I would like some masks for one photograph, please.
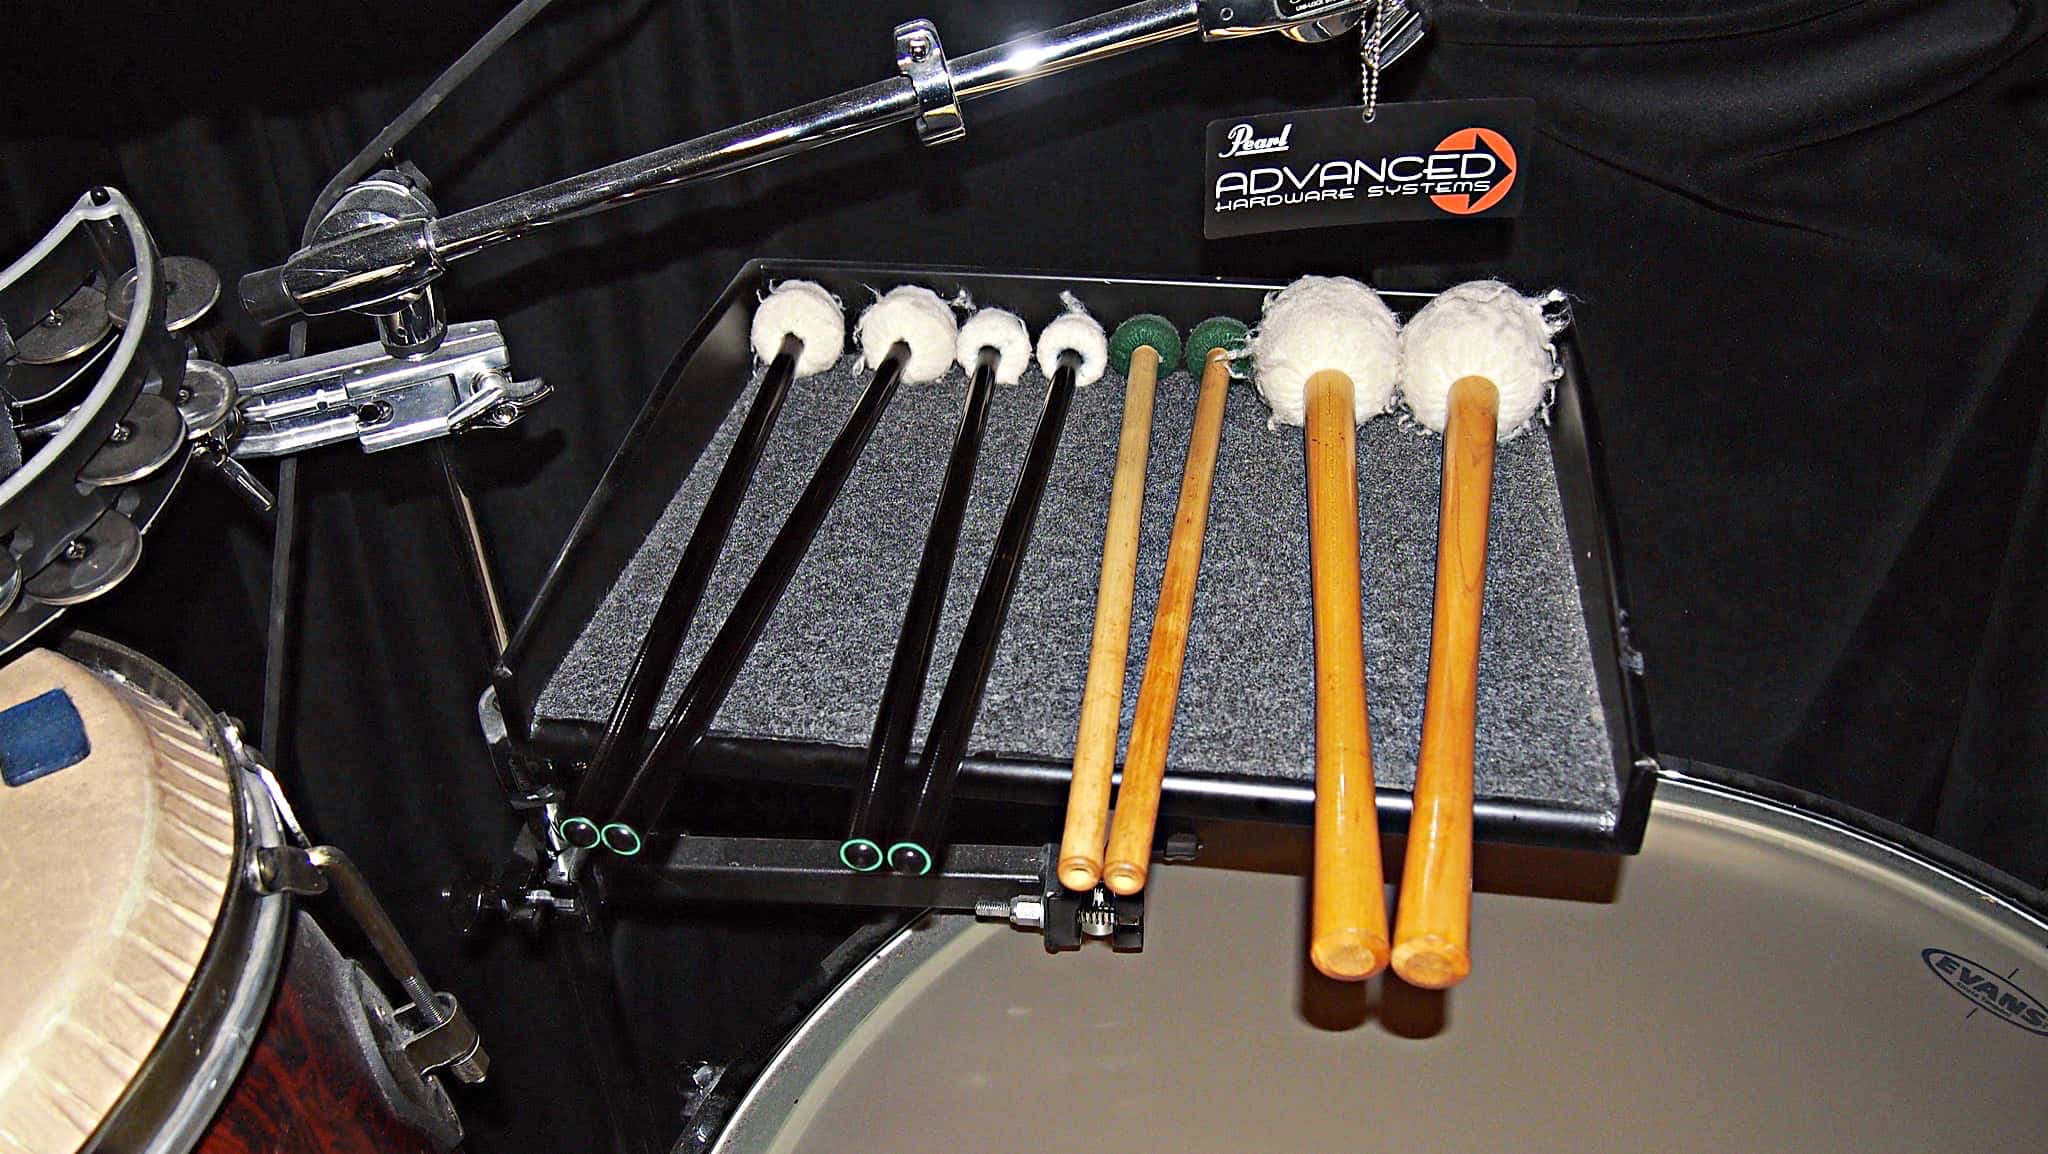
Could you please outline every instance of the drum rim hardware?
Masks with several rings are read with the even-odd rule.
[[[138,652],[88,632],[72,631],[51,648],[126,692],[138,709],[168,711],[193,729],[202,745],[222,760],[234,815],[234,858],[210,938],[180,1002],[125,1089],[106,1111],[81,1150],[184,1154],[199,1147],[238,1086],[273,1022],[288,953],[296,958],[305,931],[319,932],[310,920],[294,910],[290,893],[334,889],[417,1003],[392,1010],[376,986],[353,964],[365,1029],[359,1044],[374,1042],[392,1074],[411,1064],[431,1099],[418,1099],[401,1081],[379,1083],[399,1110],[438,1101],[458,1139],[459,1125],[433,1071],[444,1069],[463,1082],[481,1081],[489,1061],[457,1000],[426,985],[403,941],[346,857],[330,847],[303,846],[303,832],[258,753],[244,744],[238,721],[214,711],[177,677]],[[432,1131],[444,1118],[407,1116],[412,1123]],[[264,885],[265,876],[293,884]]]
[[[332,891],[412,1001],[396,1010],[402,1050],[422,1078],[445,1069],[466,1085],[485,1082],[490,1062],[472,1022],[453,995],[432,989],[408,946],[348,855],[334,846],[275,845],[256,850],[248,878],[260,892],[316,896]]]

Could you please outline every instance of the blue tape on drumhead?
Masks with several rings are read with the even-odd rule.
[[[0,712],[0,778],[8,787],[18,787],[83,761],[92,751],[81,717],[67,692],[58,687]]]

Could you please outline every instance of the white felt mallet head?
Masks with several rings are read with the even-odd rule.
[[[1305,276],[1267,298],[1260,323],[1248,344],[1256,367],[1255,382],[1278,424],[1304,425],[1307,378],[1321,371],[1339,371],[1352,381],[1354,418],[1360,424],[1389,408],[1397,378],[1400,352],[1396,317],[1375,291],[1358,281],[1343,277]]]
[[[899,341],[910,350],[902,371],[903,380],[914,383],[931,381],[942,377],[953,364],[958,329],[952,308],[928,288],[904,284],[891,290],[862,312],[856,326],[856,337],[862,348],[865,362],[870,369],[878,369]]]
[[[1067,311],[1046,326],[1039,336],[1036,347],[1037,362],[1041,372],[1050,378],[1056,371],[1063,353],[1073,352],[1080,362],[1075,378],[1077,386],[1087,386],[1100,379],[1108,362],[1108,339],[1101,325],[1080,308],[1078,301],[1069,298]]]
[[[835,364],[844,346],[846,334],[845,312],[839,300],[817,283],[791,279],[776,286],[758,305],[751,324],[750,341],[755,355],[764,362],[772,361],[779,353],[787,337],[794,336],[803,344],[795,365],[795,375],[802,377],[822,372]]]
[[[999,384],[1017,384],[1032,361],[1032,344],[1025,324],[1017,315],[1002,309],[990,307],[979,310],[960,329],[956,344],[956,361],[969,374],[975,369],[983,349],[994,348],[998,354],[994,378]]]
[[[1497,437],[1504,442],[1521,432],[1546,403],[1559,371],[1551,338],[1554,331],[1539,299],[1526,298],[1502,282],[1487,280],[1459,284],[1436,297],[1413,317],[1402,333],[1401,392],[1416,421],[1437,432],[1444,431],[1451,388],[1460,379],[1477,375],[1491,382],[1498,391]]]

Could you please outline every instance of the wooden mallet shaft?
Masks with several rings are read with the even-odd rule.
[[[1102,875],[1107,887],[1118,894],[1135,894],[1145,886],[1198,579],[1200,562],[1231,374],[1231,350],[1217,347],[1205,361],[1188,452],[1128,750]]]
[[[1364,673],[1360,551],[1353,382],[1343,373],[1323,370],[1306,381],[1306,445],[1316,680],[1314,849],[1310,957],[1319,972],[1340,980],[1364,980],[1385,967],[1390,955]]]
[[[1446,416],[1435,596],[1423,727],[1392,956],[1393,968],[1408,984],[1435,989],[1454,985],[1470,974],[1473,777],[1478,661],[1499,401],[1498,388],[1484,376],[1466,376],[1451,385]]]
[[[1088,668],[1081,709],[1067,810],[1058,863],[1058,876],[1069,890],[1092,890],[1103,867],[1103,838],[1108,816],[1129,641],[1138,545],[1160,351],[1144,344],[1131,352],[1116,469],[1112,486]]]

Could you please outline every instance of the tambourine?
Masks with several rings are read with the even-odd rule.
[[[141,218],[120,192],[101,186],[81,197],[47,235],[0,274],[0,389],[10,417],[0,443],[0,514],[0,655],[13,650],[67,608],[103,595],[127,577],[139,563],[143,535],[183,478],[194,438],[215,434],[234,416],[234,380],[224,368],[193,358],[189,332],[220,294],[218,277],[201,261],[161,257]]]

